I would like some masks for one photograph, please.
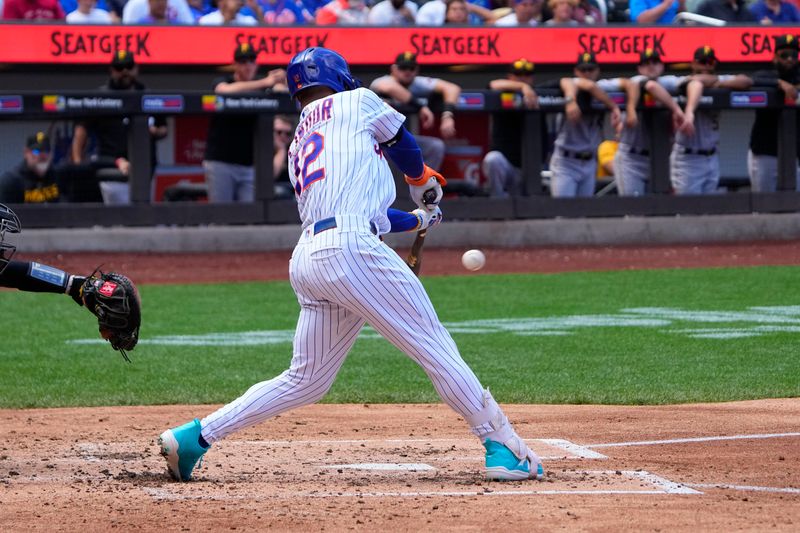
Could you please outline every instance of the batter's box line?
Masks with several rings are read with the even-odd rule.
[[[305,444],[334,445],[338,444],[342,445],[381,444],[396,444],[400,445],[409,444],[456,443],[467,442],[464,438],[436,438],[434,439],[352,439],[298,440],[294,441],[280,440],[264,441],[254,440],[224,441],[233,444],[252,446],[283,446]],[[583,446],[564,439],[525,439],[529,442],[540,442],[548,446],[564,450],[566,455],[540,455],[541,460],[578,459],[607,459],[607,456]]]
[[[520,490],[445,491],[391,491],[369,492],[297,492],[267,496],[263,492],[257,490],[247,494],[225,494],[217,495],[205,493],[187,493],[160,487],[141,487],[143,491],[153,499],[164,501],[198,500],[221,501],[238,501],[256,499],[260,500],[266,497],[281,499],[314,498],[406,498],[429,497],[466,497],[485,496],[490,497],[541,495],[670,495],[703,495],[701,491],[666,479],[646,471],[582,471],[581,474],[613,475],[626,477],[639,480],[654,487],[648,490],[606,489],[542,489]]]

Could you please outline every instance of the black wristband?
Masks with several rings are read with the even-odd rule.
[[[443,108],[443,113],[448,112],[452,114],[456,111],[456,107],[454,104],[450,103],[444,103]]]

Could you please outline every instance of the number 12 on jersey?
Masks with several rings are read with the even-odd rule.
[[[319,168],[309,173],[309,166],[318,159],[324,147],[324,136],[317,132],[313,132],[304,140],[295,157],[293,162],[294,174],[296,178],[295,191],[298,196],[315,181],[325,178],[325,168]]]

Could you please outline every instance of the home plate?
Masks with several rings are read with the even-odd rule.
[[[429,465],[420,463],[358,463],[356,464],[327,465],[322,468],[335,469],[371,470],[382,471],[432,471],[437,469]]]

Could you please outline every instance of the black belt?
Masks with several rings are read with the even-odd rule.
[[[594,152],[589,151],[585,152],[572,151],[563,149],[560,149],[561,154],[566,157],[586,161],[592,160],[594,157]]]
[[[629,153],[635,155],[648,156],[651,154],[650,153],[649,149],[639,149],[632,147],[631,147],[629,151]]]
[[[316,235],[319,233],[327,230],[336,228],[337,226],[336,217],[331,217],[318,221],[313,224],[313,234]],[[373,234],[377,235],[377,228],[374,223],[370,222],[370,230]]]
[[[685,146],[683,149],[683,153],[686,154],[698,155],[709,156],[716,154],[716,148],[714,148],[707,150],[687,148]]]

